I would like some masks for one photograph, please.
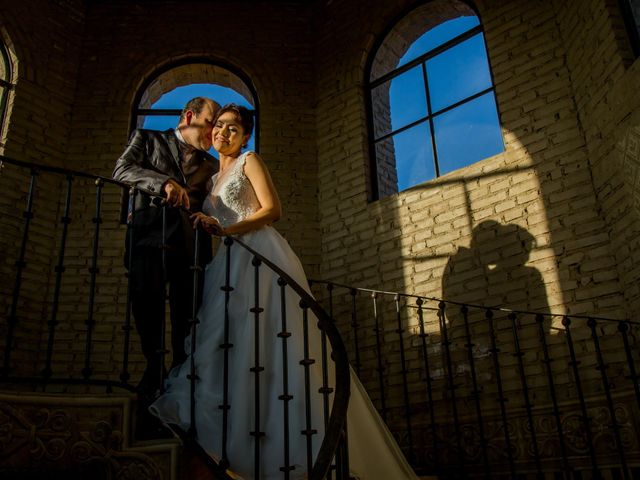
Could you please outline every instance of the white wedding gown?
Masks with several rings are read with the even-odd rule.
[[[255,306],[255,273],[252,254],[237,244],[230,248],[230,284],[233,288],[229,299],[230,341],[234,346],[229,351],[229,409],[227,451],[231,471],[245,479],[254,478],[254,437],[248,433],[254,430],[254,373],[250,371],[254,364],[254,314],[249,310]],[[197,438],[200,444],[216,461],[220,458],[222,438],[223,359],[225,294],[221,289],[225,284],[227,248],[223,244],[205,271],[203,302],[198,315],[195,362],[198,379],[195,393]],[[281,294],[277,275],[263,264],[260,268],[259,306],[265,310],[260,314],[260,365],[265,369],[260,373],[261,429],[266,435],[260,439],[260,477],[266,479],[282,479],[284,424],[283,401],[278,398],[283,392],[282,374],[283,368],[282,339],[276,335],[281,331]],[[353,476],[367,480],[393,480],[417,478],[352,370],[351,375],[351,392],[347,420],[350,468]],[[287,330],[292,333],[287,342],[288,391],[293,397],[289,404],[290,464],[295,466],[290,478],[306,478],[306,437],[299,432],[306,429],[304,390],[304,368],[299,363],[303,356],[303,321],[298,296],[286,287],[286,312]],[[234,224],[255,211],[259,204],[250,182],[244,173],[245,153],[223,172],[213,177],[213,187],[204,205],[204,212],[217,218],[223,226]],[[178,425],[186,430],[190,422],[190,357],[169,373],[165,391],[149,409],[165,423]],[[309,292],[309,288],[301,263],[286,241],[274,228],[268,226],[241,236],[243,242],[280,267]],[[311,385],[312,428],[319,431],[313,438],[313,456],[317,455],[324,433],[323,399],[317,388],[322,387],[320,334],[316,326],[317,319],[309,312],[310,357],[317,360],[310,368]],[[190,352],[189,337],[186,351]]]

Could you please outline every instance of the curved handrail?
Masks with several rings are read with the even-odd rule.
[[[568,317],[578,319],[590,320],[591,319],[617,323],[624,322],[631,324],[640,324],[640,321],[636,321],[628,319],[617,319],[599,316],[535,311],[519,310],[515,310],[503,307],[487,306],[437,298],[403,292],[388,291],[362,287],[357,287],[321,279],[309,279],[309,284],[324,284],[328,286],[342,288],[354,291],[376,294],[402,297],[425,301],[442,302],[446,304],[470,307],[488,311],[532,315],[542,315],[546,317]]]
[[[3,367],[0,373],[0,382],[4,383],[36,385],[41,384],[86,385],[103,386],[109,390],[113,388],[120,388],[132,392],[136,391],[136,387],[122,380],[116,381],[112,380],[96,379],[86,380],[88,379],[64,378],[55,376],[46,378],[32,376],[22,377],[9,376]],[[9,157],[5,155],[0,155],[0,176],[2,173],[5,163],[11,165],[31,170],[33,172],[47,172],[67,176],[75,176],[93,180],[97,182],[113,184],[129,190],[132,186],[115,180],[111,178],[85,172],[59,167],[24,161]],[[152,195],[154,193],[135,187],[135,189]]]
[[[96,180],[100,180],[104,182],[120,186],[124,188],[131,188],[132,185],[115,180],[109,177],[105,177],[98,175],[66,168],[39,164],[32,162],[23,161],[11,158],[4,155],[0,155],[0,167],[3,162],[13,165],[40,171],[44,171],[64,175],[69,175]],[[148,192],[149,194],[159,196],[152,192]],[[139,190],[146,191],[135,187]]]
[[[109,184],[115,185],[127,190],[141,192],[149,196],[164,200],[166,198],[160,193],[151,191],[129,183],[116,180],[112,178],[77,170],[60,167],[44,165],[32,162],[23,161],[2,155],[0,155],[0,174],[2,173],[3,163],[30,169],[30,170],[38,172],[42,171],[52,173],[68,176],[75,176]],[[191,212],[183,208],[186,211]]]
[[[331,346],[331,356],[335,365],[335,388],[332,407],[321,446],[308,478],[312,480],[320,480],[327,475],[343,435],[350,393],[350,372],[347,352],[341,337],[332,319],[317,301],[300,285],[282,269],[235,237],[228,237],[250,252],[284,280],[316,316],[319,328],[325,333]],[[164,199],[163,195],[123,182],[106,177],[81,171],[23,161],[0,155],[0,174],[5,163],[39,172],[47,172],[60,175],[80,177],[129,189],[131,196],[136,190],[152,197]],[[120,386],[132,390],[131,386],[125,382],[115,382],[92,379],[86,380],[61,379],[49,377],[46,383],[68,383],[97,384],[109,386]],[[203,455],[204,450],[199,445],[187,432],[181,432],[176,428],[178,435],[193,446],[195,451]],[[219,464],[209,457],[210,461],[206,462],[219,477],[230,478]],[[45,380],[30,377],[13,380],[18,381],[25,381],[45,382]]]

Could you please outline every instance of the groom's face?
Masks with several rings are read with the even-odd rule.
[[[186,112],[186,132],[183,130],[183,136],[188,143],[199,150],[206,151],[210,149],[212,145],[211,133],[214,119],[218,109],[216,105],[211,102],[206,102],[200,113],[196,114],[190,111]]]

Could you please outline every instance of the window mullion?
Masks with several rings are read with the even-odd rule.
[[[180,115],[182,111],[181,109],[138,109],[136,112],[136,116],[165,116]]]
[[[429,116],[427,115],[416,120],[402,127],[392,131],[375,139],[375,143],[378,143],[391,137],[410,129],[415,126],[428,120]]]
[[[373,81],[369,81],[369,87],[372,89],[415,67],[416,66],[422,64],[430,59],[435,57],[447,50],[483,32],[482,24],[477,26],[439,46],[425,53],[404,65],[393,70]]]
[[[425,91],[425,95],[427,103],[427,110],[432,147],[435,173],[436,178],[440,176],[438,158],[436,145],[435,138],[435,130],[433,122],[433,115],[431,115],[431,102],[429,90],[428,85],[428,79],[426,69],[426,62],[421,63],[423,78]]]
[[[490,92],[494,91],[494,87],[492,86],[465,98],[453,104],[439,110],[430,116],[435,117],[452,110],[462,105],[463,104],[473,100],[482,96]]]
[[[452,110],[461,105],[484,95],[490,92],[494,91],[494,87],[490,87],[477,93],[463,99],[432,114],[431,113],[431,105],[425,68],[423,63],[423,77],[425,86],[427,102],[427,110],[428,114],[404,126],[389,132],[374,139],[374,143],[378,143],[390,137],[403,132],[427,120],[431,121],[432,118]]]

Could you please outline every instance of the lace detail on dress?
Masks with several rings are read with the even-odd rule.
[[[250,181],[246,176],[243,168],[246,162],[246,156],[252,152],[248,151],[239,156],[231,166],[223,172],[216,173],[212,178],[213,186],[203,205],[203,212],[216,218],[222,226],[226,227],[242,220],[256,211],[261,206]]]

